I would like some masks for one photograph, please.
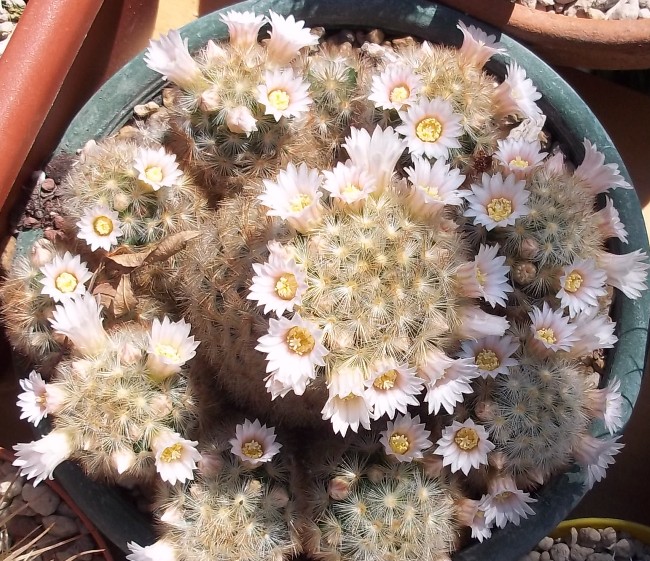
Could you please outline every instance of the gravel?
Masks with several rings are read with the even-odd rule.
[[[544,537],[533,551],[520,559],[520,561],[650,561],[650,544],[645,544],[623,531],[617,532],[612,526],[603,529],[587,528],[572,528],[569,534],[562,538]]]
[[[34,545],[34,550],[69,539],[73,540],[30,559],[30,561],[65,561],[77,555],[78,561],[104,561],[104,556],[100,553],[84,553],[98,548],[87,529],[70,508],[50,487],[43,483],[35,487],[23,477],[17,477],[16,469],[8,462],[0,461],[0,520],[14,514],[4,528],[0,526],[0,548],[3,542],[1,534],[5,532],[8,536],[9,547],[25,538],[31,539],[50,527],[49,531]],[[0,559],[5,553],[0,549]]]
[[[602,20],[623,20],[650,19],[650,0],[515,0],[516,2],[529,8],[545,12],[552,12],[572,17]]]

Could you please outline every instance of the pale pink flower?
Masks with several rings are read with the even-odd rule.
[[[495,109],[497,114],[504,115],[515,114],[523,118],[529,118],[534,120],[541,115],[541,111],[535,102],[541,98],[541,94],[537,90],[532,81],[527,77],[524,69],[520,67],[517,63],[511,62],[507,67],[507,74],[505,80],[495,89]]]
[[[125,557],[129,561],[177,561],[177,554],[174,547],[163,539],[161,539],[151,545],[143,547],[134,542],[127,543],[128,549],[132,552]]]
[[[573,324],[569,323],[569,318],[563,315],[562,311],[553,309],[545,301],[541,310],[536,305],[528,315],[531,319],[532,345],[539,351],[569,351],[577,340],[574,333],[577,327]]]
[[[252,278],[252,283],[248,299],[257,301],[259,306],[264,306],[264,315],[272,311],[281,316],[287,311],[293,311],[295,305],[300,305],[303,296],[307,289],[306,274],[303,268],[295,262],[278,242],[268,242],[269,256],[267,263],[261,264],[252,264],[255,274]]]
[[[533,170],[540,166],[547,155],[547,152],[541,152],[541,146],[540,142],[536,140],[531,142],[520,139],[509,138],[498,141],[498,149],[493,156],[501,165],[505,173],[512,173],[519,179],[523,179],[530,175]]]
[[[577,181],[579,186],[594,195],[605,192],[611,188],[619,188],[632,189],[632,186],[620,175],[620,171],[617,163],[604,164],[605,156],[597,150],[597,146],[584,138],[585,156],[582,163],[576,168],[573,176]]]
[[[571,322],[575,327],[573,335],[576,340],[570,350],[570,354],[576,357],[580,357],[591,354],[595,350],[607,348],[612,348],[618,339],[614,332],[616,325],[607,314],[591,313],[584,312],[577,315]]]
[[[39,270],[44,276],[40,281],[42,285],[41,293],[49,296],[56,302],[63,302],[74,298],[86,293],[85,283],[92,278],[92,274],[88,269],[85,262],[81,263],[81,258],[78,254],[73,256],[70,252],[66,251],[63,256],[56,255],[50,262],[43,265]]]
[[[399,364],[390,358],[375,364],[371,367],[369,377],[365,382],[366,390],[366,398],[373,410],[373,419],[378,419],[384,415],[391,419],[395,416],[396,412],[406,413],[408,405],[418,406],[419,402],[416,396],[422,391],[424,382],[416,376],[416,369],[405,364]]]
[[[111,343],[103,326],[103,319],[101,313],[102,308],[96,298],[89,294],[82,295],[76,298],[64,301],[55,307],[50,323],[54,332],[65,336],[70,340],[78,354],[85,356],[94,356],[100,353]]]
[[[257,466],[263,463],[269,462],[279,451],[282,445],[276,442],[275,428],[262,425],[258,419],[251,423],[247,418],[243,424],[236,424],[236,436],[229,440],[231,447],[231,452],[238,457],[244,462],[253,466]]]
[[[231,132],[238,134],[245,134],[246,136],[250,136],[251,132],[257,131],[257,121],[249,109],[244,106],[238,106],[228,110],[226,117],[226,125]]]
[[[317,169],[311,169],[303,162],[297,168],[293,163],[289,163],[286,169],[280,171],[275,182],[270,180],[263,180],[265,191],[257,198],[269,209],[267,216],[277,216],[286,221],[294,228],[303,234],[320,224],[324,210],[320,200],[322,193],[319,189],[321,182],[321,177]]]
[[[519,344],[517,339],[509,335],[497,336],[492,335],[473,341],[463,341],[461,344],[462,350],[459,355],[462,358],[467,358],[472,360],[480,375],[485,378],[490,377],[495,378],[500,374],[508,375],[510,366],[515,366],[520,363],[511,356],[519,349]]]
[[[351,127],[350,136],[346,137],[342,147],[346,149],[352,163],[368,173],[376,180],[375,191],[378,195],[385,191],[390,184],[397,162],[407,146],[392,127],[383,128],[376,126],[371,135],[367,130]]]
[[[458,139],[463,134],[462,115],[455,113],[450,102],[441,98],[428,99],[424,98],[413,104],[405,111],[398,111],[402,124],[395,128],[398,133],[404,136],[411,155],[418,156],[426,155],[427,157],[446,160],[449,155],[449,150],[462,147]]]
[[[560,289],[557,294],[562,307],[568,308],[571,319],[579,313],[599,306],[598,297],[603,296],[607,293],[605,286],[607,277],[604,271],[597,268],[594,259],[577,259],[573,264],[563,267],[560,279]]]
[[[413,167],[404,168],[412,188],[408,201],[409,208],[418,216],[430,216],[438,214],[446,205],[458,206],[463,204],[463,197],[458,189],[465,180],[465,176],[460,174],[460,170],[453,168],[442,159],[437,160],[433,165],[426,159],[415,156],[413,160]]]
[[[609,238],[614,237],[619,239],[625,243],[627,243],[628,232],[626,231],[625,226],[620,219],[618,211],[614,206],[612,199],[608,197],[605,197],[606,202],[604,208],[594,214],[592,218],[596,221],[596,226],[604,238]]]
[[[37,426],[43,418],[50,414],[56,413],[63,407],[67,394],[60,385],[45,383],[40,374],[32,369],[28,378],[19,380],[20,385],[24,392],[19,394],[17,404],[21,411],[20,417]]]
[[[472,468],[478,469],[482,465],[486,465],[488,461],[487,456],[496,446],[489,439],[488,433],[482,425],[477,425],[472,419],[468,419],[462,423],[455,421],[443,429],[441,438],[436,442],[437,446],[433,453],[443,456],[443,466],[449,465],[452,473],[461,470],[466,476]]]
[[[460,20],[456,26],[463,33],[463,42],[458,51],[458,55],[464,64],[471,65],[481,69],[494,54],[501,54],[506,55],[506,49],[501,43],[497,41],[495,35],[489,35],[479,28],[473,25],[467,26]]]
[[[155,459],[156,469],[162,480],[174,485],[178,482],[183,482],[194,479],[193,471],[196,469],[196,462],[201,459],[201,455],[196,448],[198,442],[185,439],[175,432],[169,431],[165,431],[155,436],[152,441],[152,449]]]
[[[525,181],[516,179],[515,175],[511,174],[504,177],[499,173],[492,175],[483,172],[481,184],[471,184],[472,193],[464,196],[469,203],[469,208],[464,212],[464,216],[474,217],[474,223],[483,225],[489,231],[497,227],[502,227],[514,225],[517,219],[528,214],[529,210],[526,204],[530,194],[525,188]]]
[[[460,323],[456,330],[457,335],[465,339],[477,339],[491,335],[502,336],[509,327],[509,323],[506,318],[487,313],[477,306],[463,306],[458,312],[458,318]]]
[[[410,66],[403,64],[390,64],[378,75],[374,75],[372,79],[372,92],[368,97],[369,101],[373,101],[376,107],[387,110],[389,109],[400,110],[405,106],[409,106],[416,100],[422,85],[421,79],[413,70]]]
[[[489,246],[481,244],[478,252],[473,261],[461,265],[458,269],[456,275],[462,294],[468,297],[476,298],[481,297],[494,308],[498,305],[505,306],[507,301],[507,293],[512,292],[513,288],[508,282],[509,266],[505,265],[506,256],[498,256],[499,244]]]
[[[329,397],[322,410],[322,418],[331,422],[335,433],[339,433],[344,437],[349,427],[354,433],[358,432],[360,425],[367,429],[370,429],[370,420],[372,408],[366,397],[363,381],[363,375],[358,369],[350,368],[342,368],[332,374],[332,379],[329,385]]]
[[[509,522],[519,525],[521,518],[525,519],[530,515],[535,515],[534,511],[528,504],[538,501],[530,497],[529,493],[519,490],[511,477],[505,476],[501,476],[491,480],[488,486],[489,493],[486,498],[482,498],[481,502],[486,514],[486,521],[488,524],[495,523],[497,527],[502,528]]]
[[[324,358],[329,352],[322,343],[323,331],[311,322],[301,318],[300,314],[296,313],[291,320],[281,316],[278,320],[269,318],[269,332],[258,339],[258,345],[254,348],[266,354],[267,365],[266,371],[274,381],[280,382],[284,387],[291,386],[296,395],[302,395],[308,383],[316,377],[316,367],[325,365]]]
[[[271,25],[270,38],[267,44],[267,64],[282,67],[288,65],[299,53],[302,48],[319,44],[319,40],[317,36],[311,33],[310,28],[304,28],[304,21],[296,21],[294,16],[289,14],[286,18],[270,10],[269,10]]]
[[[194,336],[190,336],[191,325],[183,319],[177,322],[172,322],[166,315],[161,323],[156,317],[152,322],[151,332],[148,336],[147,361],[147,367],[151,376],[155,379],[160,380],[180,372],[182,366],[196,355],[195,350],[201,342],[195,341]]]
[[[233,10],[221,15],[220,19],[226,24],[228,28],[231,45],[242,53],[247,53],[257,42],[258,34],[261,28],[267,21],[266,17],[254,13],[249,11],[239,12]]]
[[[364,169],[352,163],[349,159],[345,164],[339,161],[332,171],[326,169],[323,173],[325,180],[323,184],[323,189],[329,192],[331,197],[344,204],[352,210],[359,210],[364,201],[375,189],[376,182],[373,176]]]
[[[386,454],[394,457],[398,460],[404,462],[409,462],[415,459],[423,458],[423,452],[432,446],[432,442],[428,438],[432,433],[425,428],[425,424],[420,424],[420,419],[419,414],[412,418],[410,414],[406,413],[405,415],[398,414],[394,421],[388,421],[386,430],[381,432],[380,442],[383,446]]]
[[[163,75],[163,79],[167,79],[184,89],[190,89],[202,79],[202,73],[198,65],[189,53],[188,46],[188,39],[183,40],[177,30],[170,30],[167,35],[163,35],[157,40],[151,40],[143,60],[149,68]]]
[[[309,95],[309,84],[299,76],[295,76],[292,68],[285,68],[272,71],[264,71],[264,83],[258,86],[256,100],[265,107],[265,114],[273,116],[277,122],[283,117],[297,117],[308,111],[312,101]]]
[[[574,443],[573,452],[574,457],[577,463],[586,468],[586,480],[585,484],[590,490],[595,483],[600,481],[605,477],[607,468],[615,462],[614,457],[625,445],[619,442],[620,436],[607,439],[594,437],[588,434],[584,434]]]
[[[603,420],[608,431],[612,435],[623,426],[622,414],[623,398],[620,392],[620,380],[617,378],[613,378],[604,389],[589,389],[585,392],[587,400],[587,407],[594,416]]]
[[[492,524],[487,524],[485,515],[484,504],[488,496],[484,495],[481,501],[463,498],[458,501],[457,515],[459,523],[471,529],[471,537],[477,539],[481,542],[491,536],[491,530]]]
[[[626,296],[631,299],[636,299],[641,296],[641,292],[647,289],[646,281],[647,277],[647,270],[650,266],[647,262],[647,254],[640,249],[633,252],[622,254],[615,254],[604,252],[600,252],[596,258],[598,267],[605,271],[607,278],[607,284],[619,289]]]
[[[110,209],[105,205],[99,204],[93,207],[86,209],[80,220],[76,224],[78,231],[77,237],[85,241],[90,247],[91,251],[95,251],[100,248],[106,251],[110,251],[111,247],[118,244],[118,238],[122,236],[121,223],[118,218],[118,213]]]
[[[418,368],[418,372],[426,381],[426,394],[424,400],[428,405],[428,412],[438,414],[442,406],[448,414],[453,413],[456,405],[463,402],[465,394],[471,394],[474,390],[471,383],[479,374],[478,370],[472,360],[467,358],[453,359],[445,355],[442,351],[431,350],[426,353],[424,364]]]
[[[13,446],[17,456],[12,465],[20,468],[20,473],[30,479],[34,479],[33,485],[37,485],[46,478],[52,479],[53,473],[56,467],[71,456],[74,451],[73,435],[65,430],[55,429],[40,439],[29,443],[21,443]]]
[[[183,176],[183,174],[176,161],[176,155],[167,153],[163,146],[157,149],[144,147],[140,147],[136,156],[133,166],[138,173],[137,179],[145,185],[148,185],[153,191],[157,191],[163,187],[171,187],[180,184]]]

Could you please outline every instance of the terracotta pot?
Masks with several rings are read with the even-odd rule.
[[[523,42],[548,63],[566,66],[595,69],[641,69],[650,68],[650,19],[628,20],[596,20],[572,17],[535,10],[507,0],[438,0],[443,4],[455,8],[492,25]]]
[[[0,62],[0,136],[3,140],[3,150],[0,159],[0,235],[7,232],[8,212],[22,185],[32,172],[40,167],[62,136],[71,118],[112,73],[145,47],[154,27],[158,3],[150,0],[83,0],[30,0]]]
[[[47,479],[44,484],[47,484],[75,514],[87,530],[90,535],[97,546],[97,549],[102,550],[101,554],[105,561],[113,561],[113,557],[111,553],[108,545],[97,529],[87,517],[79,508],[68,494],[56,481]],[[14,462],[15,456],[10,451],[4,448],[0,447],[0,460],[10,462]]]

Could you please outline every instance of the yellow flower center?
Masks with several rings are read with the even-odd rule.
[[[263,448],[260,443],[253,439],[242,446],[242,453],[249,458],[254,459],[259,459],[263,454]]]
[[[484,285],[486,281],[486,275],[482,273],[482,271],[476,265],[475,272],[476,279],[480,286],[484,286]]]
[[[549,344],[553,344],[556,343],[557,339],[552,328],[543,328],[536,331],[537,336]]]
[[[292,212],[300,212],[312,203],[312,199],[309,195],[305,194],[300,194],[295,197],[290,201],[289,208]]]
[[[419,185],[418,188],[425,192],[428,196],[432,198],[437,200],[441,200],[441,197],[440,197],[438,188],[434,186]]]
[[[566,278],[564,284],[564,288],[566,292],[575,293],[580,288],[582,283],[584,279],[577,271],[572,271]]]
[[[45,405],[46,403],[46,394],[44,394],[36,396],[35,400],[37,404],[41,405]]]
[[[409,450],[410,446],[410,442],[407,436],[403,434],[397,433],[393,433],[389,439],[389,445],[392,450],[397,454],[403,455]]]
[[[269,102],[275,110],[283,111],[287,109],[290,103],[290,97],[288,93],[284,90],[280,89],[276,89],[269,92],[268,97]]]
[[[152,182],[157,183],[161,182],[163,178],[163,169],[159,166],[148,166],[145,170],[145,175],[148,180]]]
[[[494,498],[499,501],[505,501],[510,498],[513,494],[511,491],[503,491],[495,496]]]
[[[57,276],[55,280],[55,285],[58,290],[63,293],[70,293],[74,291],[78,284],[78,279],[72,274],[68,272],[63,272]]]
[[[308,330],[304,327],[294,326],[288,331],[286,339],[289,349],[295,353],[301,356],[312,351],[315,345],[315,341],[314,338]]]
[[[360,192],[361,190],[357,185],[350,183],[341,189],[341,193],[344,194],[356,194]]]
[[[464,451],[468,451],[472,450],[478,446],[480,439],[476,430],[470,427],[463,427],[456,432],[454,437],[454,441],[459,448]]]
[[[490,218],[496,222],[499,222],[509,217],[513,213],[512,205],[511,201],[505,198],[497,198],[492,200],[487,206],[487,213]]]
[[[113,221],[109,217],[103,216],[98,216],[93,222],[93,230],[97,235],[102,236],[107,236],[111,234],[113,230]]]
[[[513,159],[509,162],[509,167],[515,167],[521,169],[523,169],[529,166],[529,162],[528,161],[523,159],[519,156],[515,156],[517,157]]]
[[[298,283],[295,276],[291,273],[284,273],[277,281],[275,287],[275,292],[281,299],[286,300],[291,300],[296,294],[298,286]]]
[[[398,372],[394,369],[391,369],[386,372],[380,376],[373,382],[373,386],[378,389],[387,390],[393,388],[396,380],[398,376]]]
[[[343,401],[349,401],[358,398],[359,396],[353,393],[349,393],[347,396],[339,398]]]
[[[416,127],[416,136],[424,142],[436,142],[440,137],[442,133],[442,125],[435,117],[427,117],[419,122]]]
[[[159,356],[167,359],[173,362],[180,362],[181,359],[179,351],[176,347],[164,343],[160,343],[155,346],[155,353]]]
[[[180,460],[182,456],[182,443],[176,443],[171,446],[165,448],[161,454],[160,458],[163,462],[170,463],[174,461]]]
[[[482,349],[475,357],[475,363],[481,370],[490,371],[494,370],[500,366],[500,362],[496,354],[490,349]]]
[[[407,99],[410,95],[410,89],[405,85],[401,85],[392,89],[389,95],[389,98],[392,103],[400,103]]]

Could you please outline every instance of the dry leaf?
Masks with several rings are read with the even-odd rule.
[[[116,295],[116,289],[110,284],[105,282],[95,286],[92,290],[92,294],[96,296],[99,295],[100,299],[100,304],[106,308],[110,308]]]
[[[113,303],[113,312],[116,318],[120,317],[129,313],[136,308],[138,300],[136,296],[134,295],[129,274],[123,274],[116,289],[116,294]]]
[[[107,258],[116,264],[122,267],[134,269],[143,265],[150,254],[153,250],[146,250],[138,253],[129,253],[113,254],[107,255]]]
[[[166,237],[162,240],[157,245],[146,258],[145,263],[151,263],[164,261],[185,248],[188,241],[194,239],[200,235],[200,231],[183,231]]]

